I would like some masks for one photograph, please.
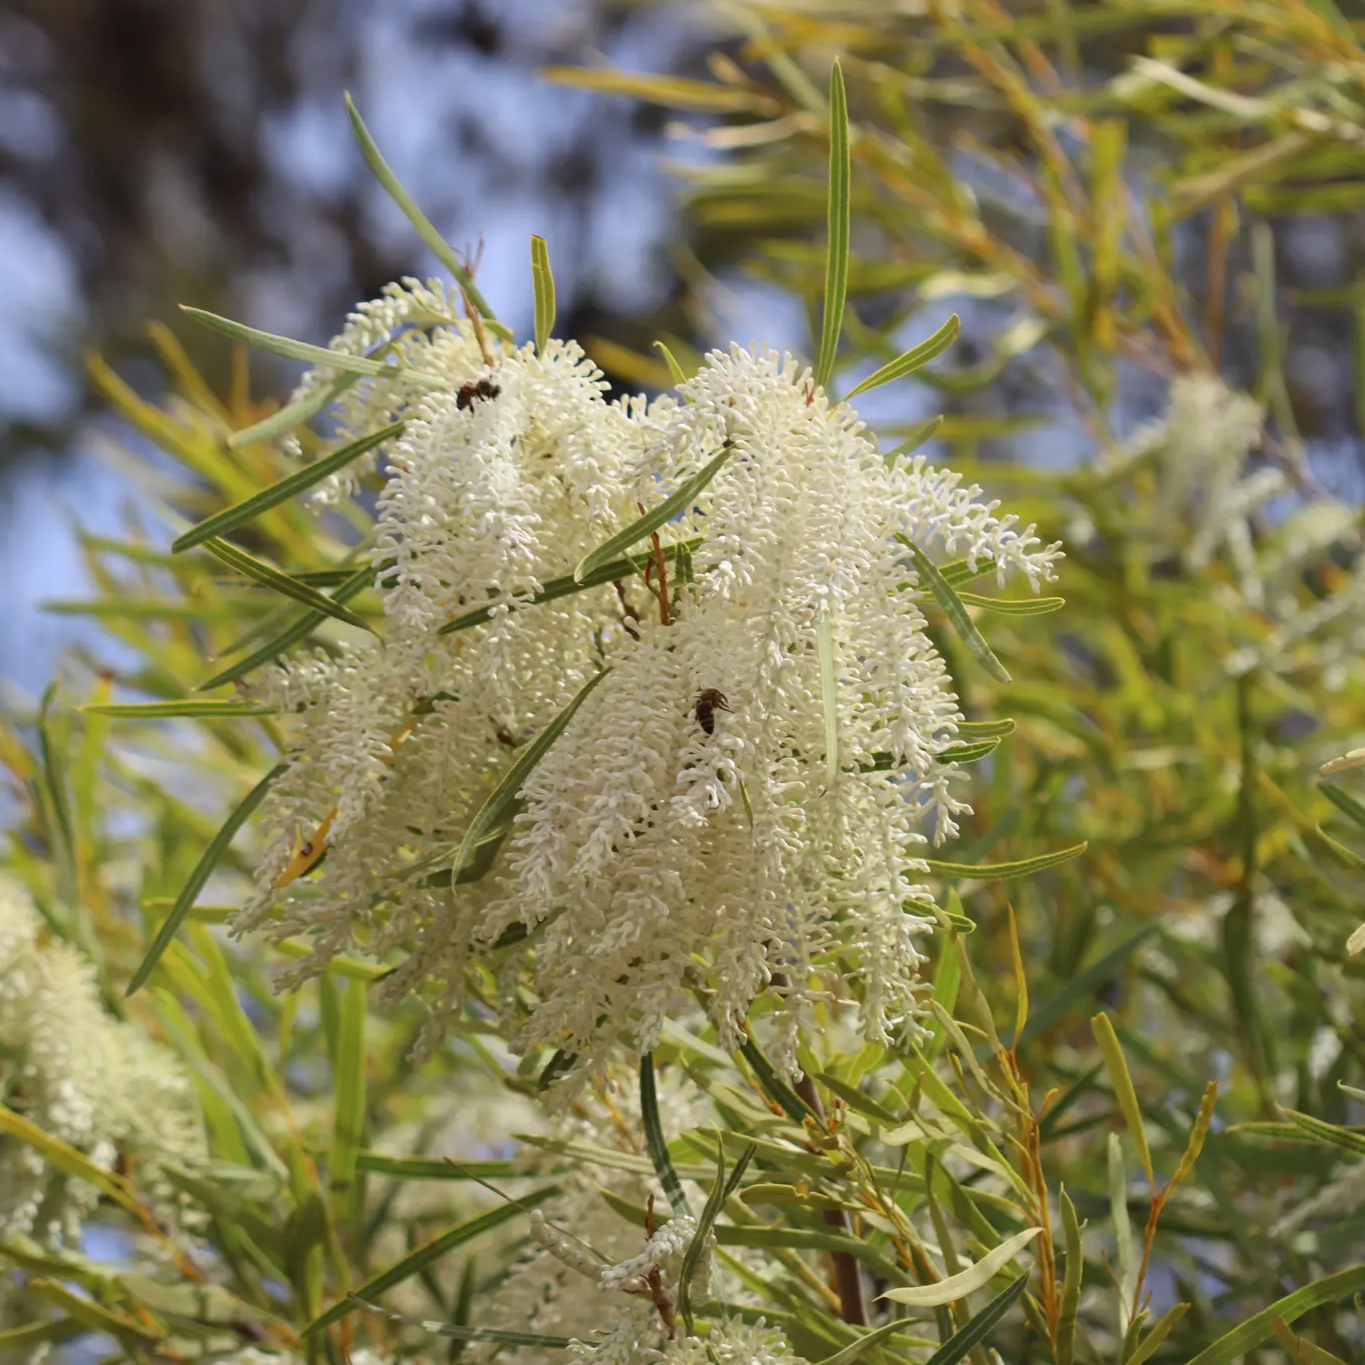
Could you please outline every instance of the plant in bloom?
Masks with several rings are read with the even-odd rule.
[[[833,403],[796,359],[762,349],[715,352],[673,395],[608,402],[601,376],[572,342],[500,350],[460,322],[409,354],[422,381],[367,378],[350,400],[369,416],[406,422],[384,451],[372,549],[385,616],[375,638],[270,667],[252,694],[293,714],[291,765],[270,791],[258,891],[236,926],[312,937],[305,975],[351,944],[401,956],[390,990],[435,984],[438,1000],[429,1039],[475,987],[474,964],[493,964],[521,1046],[549,1045],[599,1069],[621,1041],[647,1052],[666,1018],[699,991],[727,1046],[759,992],[775,993],[775,1063],[794,1076],[797,1033],[812,1001],[833,992],[856,997],[865,1037],[882,1040],[913,1022],[921,992],[917,938],[934,924],[923,846],[955,836],[962,811],[952,750],[963,715],[923,614],[927,593],[905,544],[1004,582],[1021,573],[1034,590],[1052,577],[1059,552],[922,458],[886,461],[848,404]],[[613,579],[579,586],[575,566],[706,468],[717,470],[665,523],[622,544]],[[469,829],[515,763],[573,707],[573,714],[472,849]],[[403,310],[364,307],[333,348],[350,352]],[[385,297],[444,299],[441,287],[408,284]],[[522,969],[529,970],[533,996],[511,1004]]]

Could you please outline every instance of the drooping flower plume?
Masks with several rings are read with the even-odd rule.
[[[731,1046],[756,995],[773,990],[776,1063],[792,1075],[799,1029],[813,1001],[833,991],[856,997],[865,1036],[882,1040],[915,1017],[921,993],[917,939],[932,923],[923,846],[954,835],[963,810],[950,751],[962,718],[947,670],[925,626],[925,594],[905,545],[1006,581],[1021,572],[1036,591],[1059,554],[923,458],[887,464],[849,406],[833,404],[791,356],[739,349],[714,353],[674,397],[607,402],[599,375],[570,343],[491,356],[475,389],[468,347],[423,352],[450,356],[443,390],[366,399],[408,423],[387,453],[373,551],[385,613],[379,639],[274,668],[256,694],[296,713],[293,762],[270,796],[259,892],[238,923],[313,936],[312,971],[347,944],[401,954],[391,989],[436,984],[436,1019],[465,1000],[471,963],[491,962],[507,982],[529,969],[531,991],[514,1008],[521,1045],[549,1045],[596,1067],[622,1042],[648,1051],[666,1019],[695,993]],[[671,522],[635,543],[615,582],[579,588],[574,565],[721,455],[720,471]],[[530,770],[482,853],[454,865],[470,822],[528,746],[595,677],[599,683]]]

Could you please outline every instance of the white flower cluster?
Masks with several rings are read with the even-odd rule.
[[[1245,598],[1255,606],[1263,603],[1264,589],[1257,564],[1250,522],[1251,515],[1288,488],[1283,473],[1274,467],[1247,472],[1250,453],[1261,439],[1263,408],[1249,395],[1232,390],[1217,375],[1194,374],[1177,377],[1171,385],[1166,414],[1137,431],[1120,458],[1121,468],[1152,462],[1159,481],[1151,531],[1178,550],[1187,568],[1202,570],[1219,550],[1226,550]]]
[[[172,1057],[132,1024],[112,1019],[103,1011],[90,963],[67,944],[45,941],[42,923],[23,885],[0,872],[0,1082],[6,1104],[52,1136],[83,1152],[96,1166],[110,1170],[119,1151],[132,1158],[139,1189],[150,1196],[155,1212],[169,1214],[171,1195],[156,1176],[159,1162],[194,1163],[205,1154],[204,1136],[189,1082]],[[60,1174],[29,1146],[9,1137],[0,1138],[0,1235],[23,1233],[50,1247],[77,1246],[80,1224],[97,1199],[95,1188]]]
[[[389,983],[398,992],[431,980],[441,989],[434,1023],[463,1001],[469,962],[494,952],[509,984],[530,967],[532,995],[515,994],[521,1042],[575,1054],[581,1078],[624,1040],[644,1052],[693,988],[706,992],[712,1019],[730,1046],[755,995],[777,983],[780,1068],[795,1073],[796,1033],[811,1001],[833,989],[857,995],[865,1036],[881,1039],[914,1016],[921,991],[916,937],[927,925],[905,907],[929,899],[920,846],[956,834],[955,765],[945,757],[961,717],[948,673],[926,630],[923,590],[900,540],[1039,587],[1059,553],[922,459],[887,465],[847,405],[832,405],[793,358],[764,351],[715,353],[675,397],[607,402],[600,375],[571,342],[494,354],[491,370],[463,333],[456,345],[421,352],[427,384],[443,364],[441,391],[368,389],[366,413],[405,414],[406,430],[388,451],[373,551],[386,616],[380,641],[273,667],[256,694],[295,714],[292,764],[270,793],[258,889],[236,926],[313,937],[312,972],[346,944],[407,954]],[[451,859],[476,813],[526,745],[603,669],[607,674],[530,773],[501,856],[486,877],[477,857],[451,882]],[[563,592],[578,561],[725,450],[728,460],[686,513],[633,551],[649,569],[585,591]],[[474,614],[477,623],[442,635],[442,625]]]
[[[594,1351],[607,1348],[598,1365],[615,1354],[624,1365],[648,1365],[668,1340],[667,1330],[647,1284],[651,1267],[661,1268],[659,1289],[674,1305],[677,1273],[696,1224],[686,1216],[663,1225],[641,1253],[642,1234],[617,1215],[603,1197],[603,1189],[629,1204],[644,1205],[657,1188],[653,1178],[611,1165],[577,1162],[557,1180],[562,1190],[547,1206],[532,1213],[533,1250],[519,1261],[487,1300],[480,1313],[480,1325],[575,1339]],[[648,1152],[639,1111],[639,1094],[632,1078],[614,1091],[582,1096],[553,1119],[552,1134],[557,1140],[641,1159]],[[659,1073],[657,1095],[664,1131],[676,1135],[696,1127],[705,1117],[705,1102],[695,1087],[685,1086],[672,1070]],[[474,1359],[510,1361],[510,1365],[551,1365],[561,1357],[530,1346],[489,1348],[470,1347]],[[698,1278],[710,1273],[710,1256],[703,1256]],[[726,1283],[727,1296],[734,1299],[739,1286]]]
[[[681,1337],[669,1343],[662,1355],[664,1365],[738,1365],[805,1365],[804,1361],[793,1352],[780,1330],[770,1327],[760,1318],[756,1322],[746,1323],[737,1319],[725,1320],[714,1325],[707,1338]]]

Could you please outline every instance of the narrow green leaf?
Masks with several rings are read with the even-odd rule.
[[[452,876],[456,877],[463,870],[474,847],[489,832],[502,821],[532,771],[567,726],[575,713],[593,690],[611,671],[607,668],[598,673],[581,688],[565,709],[538,734],[535,739],[525,746],[471,821],[452,863]]]
[[[356,374],[393,379],[402,376],[434,388],[442,386],[438,379],[374,359],[331,350],[263,331],[182,303],[180,309],[195,321],[232,339],[284,357],[304,361],[314,366],[323,366]]]
[[[271,770],[247,795],[231,814],[203,854],[133,977],[127,989],[128,996],[134,994],[145,982],[174,938],[189,913],[194,901],[237,832],[264,798],[270,786],[287,768],[288,764],[280,764]]]
[[[405,424],[399,421],[372,432],[333,451],[240,503],[214,514],[177,538],[173,543],[172,551],[181,552],[215,537],[224,535],[319,482],[376,446],[401,434]]]
[[[549,1349],[567,1349],[574,1344],[573,1339],[548,1335],[469,1326],[422,1319],[383,1308],[355,1294],[347,1294],[347,1299],[354,1307],[434,1334],[468,1342],[488,1341],[504,1345],[525,1346]]]
[[[1141,1110],[1121,1046],[1108,1015],[1103,1010],[1091,1019],[1093,1032],[1105,1062],[1111,1085],[1137,1150],[1140,1163],[1154,1193],[1156,1189],[1154,1173]]]
[[[718,1217],[730,1196],[736,1192],[757,1149],[751,1144],[742,1152],[730,1174],[726,1177],[723,1148],[718,1148],[716,1176],[692,1238],[685,1253],[679,1276],[679,1309],[689,1335],[693,1335],[693,1320],[691,1298],[692,1283]]]
[[[344,373],[329,383],[315,387],[310,393],[258,422],[229,435],[226,442],[229,449],[237,449],[249,444],[268,441],[304,425],[333,402],[356,383],[361,376],[351,373]]]
[[[0,1353],[16,1353],[13,1358],[26,1359],[37,1358],[30,1354],[35,1348],[50,1343],[61,1342],[91,1330],[88,1325],[67,1317],[37,1322],[18,1327],[0,1330]]]
[[[960,324],[958,315],[953,313],[933,335],[874,372],[855,387],[846,397],[846,402],[861,393],[909,375],[947,349],[958,336]],[[943,419],[937,417],[935,425]]]
[[[1150,1331],[1123,1365],[1142,1365],[1151,1358],[1163,1343],[1171,1330],[1189,1309],[1189,1303],[1178,1303],[1169,1308],[1153,1326]]]
[[[106,703],[85,705],[75,708],[81,713],[131,719],[191,718],[198,719],[230,718],[277,714],[277,708],[257,705],[230,698],[217,699],[201,698],[181,698],[172,700],[143,703]]]
[[[531,254],[534,301],[534,329],[536,355],[543,356],[554,325],[556,314],[556,301],[555,288],[546,239],[533,235],[531,239]]]
[[[1069,860],[1087,851],[1088,843],[1082,843],[1066,849],[1021,860],[996,864],[970,865],[931,860],[926,860],[931,875],[976,880],[1006,880],[1016,877],[1025,876]]]
[[[1073,1365],[1075,1339],[1083,1272],[1083,1253],[1082,1232],[1073,1203],[1062,1186],[1059,1197],[1064,1234],[1066,1258],[1057,1337],[1056,1365]]]
[[[397,1179],[484,1180],[514,1178],[524,1172],[511,1160],[495,1160],[459,1162],[445,1158],[399,1157],[362,1149],[357,1154],[357,1169]]]
[[[334,1097],[334,1121],[328,1168],[329,1187],[334,1223],[355,1222],[358,1157],[366,1116],[365,1029],[368,1003],[365,982],[351,980],[341,1004],[339,1035],[333,1087]]]
[[[954,561],[941,567],[940,572],[943,578],[954,587],[962,583],[986,576],[995,570],[994,562],[988,557],[980,557],[974,569],[967,560]]]
[[[197,690],[208,691],[237,679],[270,661],[312,633],[326,618],[320,612],[308,612],[296,620],[292,625],[260,647],[250,655],[238,661],[200,685]],[[367,565],[357,571],[332,594],[332,601],[343,604],[357,596],[374,582],[377,571],[375,566]]]
[[[83,1152],[45,1131],[26,1117],[0,1103],[0,1131],[36,1152],[55,1169],[66,1175],[83,1180],[125,1209],[137,1213],[138,1207],[136,1199],[121,1176],[97,1167]]]
[[[386,161],[347,92],[345,97],[347,112],[356,139],[371,171],[401,210],[422,239],[459,284],[468,299],[495,333],[503,340],[512,340],[511,332],[496,320],[496,316],[477,287],[473,278],[456,254],[405,190]]]
[[[396,1285],[412,1277],[456,1248],[538,1206],[559,1192],[559,1186],[546,1186],[512,1202],[498,1206],[465,1221],[419,1247],[383,1272],[353,1291],[353,1298],[369,1301]],[[304,1329],[303,1336],[310,1336],[356,1310],[349,1294],[319,1316]]]
[[[1097,988],[1113,977],[1126,960],[1143,944],[1159,932],[1159,925],[1149,925],[1130,937],[1077,974],[1071,977],[1064,988],[1032,1014],[1021,1036],[1021,1041],[1036,1036],[1068,1013]]]
[[[827,213],[828,249],[824,285],[822,331],[814,377],[816,385],[823,388],[829,385],[841,336],[848,281],[851,221],[851,159],[846,91],[840,64],[836,58],[831,70],[829,102],[830,108],[830,145]]]
[[[884,453],[884,461],[889,466],[897,459],[911,454],[935,435],[944,420],[942,415],[937,415],[918,426],[898,445]]]
[[[964,1325],[928,1359],[925,1365],[954,1365],[985,1340],[989,1334],[1003,1318],[1017,1298],[1023,1293],[1028,1283],[1031,1271],[1021,1275]]]
[[[570,574],[547,581],[541,590],[527,603],[519,605],[517,609],[540,604],[638,575],[644,571],[645,559],[620,558],[601,565],[586,575],[580,581]],[[446,634],[483,624],[491,619],[491,608],[485,607],[465,613],[442,626],[437,633]],[[662,552],[666,561],[671,561],[702,543],[702,537],[694,537],[688,540],[663,546]]]
[[[1008,1262],[1021,1252],[1042,1230],[1039,1226],[1023,1230],[991,1250],[972,1266],[956,1275],[949,1276],[937,1283],[889,1290],[879,1297],[918,1307],[932,1307],[954,1302],[985,1286]],[[1027,1274],[1022,1278],[1027,1282]]]
[[[1337,1125],[1329,1123],[1310,1115],[1291,1109],[1281,1107],[1281,1111],[1292,1125],[1319,1142],[1347,1150],[1357,1155],[1365,1155],[1365,1134]]]
[[[688,377],[668,346],[662,340],[656,340],[651,344],[660,350],[668,367],[671,376],[675,385],[680,385],[685,382]]]
[[[820,1072],[818,1078],[825,1086],[841,1099],[852,1109],[863,1114],[878,1123],[891,1126],[899,1125],[903,1120],[903,1116],[896,1115],[863,1093],[855,1086],[827,1072]]]
[[[917,571],[928,587],[968,648],[991,676],[1001,683],[1011,682],[1010,676],[993,653],[971,619],[952,585],[917,545],[898,532],[896,538],[909,549]]]
[[[807,1117],[814,1117],[813,1113],[796,1094],[778,1078],[771,1065],[751,1036],[746,1033],[745,1040],[740,1049],[741,1054],[753,1069],[761,1085],[766,1092],[796,1124],[803,1125]]]
[[[1272,1335],[1276,1317],[1290,1324],[1311,1309],[1341,1300],[1365,1288],[1365,1264],[1321,1278],[1280,1299],[1220,1337],[1189,1361],[1187,1365],[1231,1365]]]
[[[221,561],[262,585],[314,610],[372,634],[377,633],[366,620],[322,593],[218,537],[214,536],[203,542],[203,547]]]
[[[937,762],[942,764],[974,762],[994,752],[1001,742],[999,738],[989,738],[962,744],[956,744],[942,751],[935,756]]]
[[[821,1359],[817,1365],[852,1365],[868,1348],[879,1344],[894,1334],[915,1328],[921,1325],[916,1319],[906,1318],[891,1321],[876,1329],[860,1335],[857,1339],[838,1351]]]
[[[557,1049],[543,1068],[537,1080],[537,1090],[543,1093],[558,1080],[572,1070],[578,1059],[577,1054],[568,1052],[563,1049]]]
[[[142,1343],[159,1341],[167,1335],[163,1327],[149,1325],[112,1310],[76,1293],[59,1282],[38,1278],[29,1281],[27,1287],[29,1291],[52,1304],[68,1317],[83,1324],[90,1330],[111,1334],[126,1345],[131,1341]]]
[[[580,583],[597,568],[619,557],[634,545],[690,508],[697,496],[706,488],[728,459],[733,449],[732,441],[726,440],[716,455],[701,469],[661,503],[605,542],[581,560],[574,572],[575,581]]]
[[[1059,596],[1016,599],[993,598],[960,591],[957,596],[965,605],[983,609],[1007,616],[1025,617],[1052,613],[1065,606],[1065,599]]]
[[[669,1153],[659,1114],[653,1057],[652,1053],[643,1053],[639,1060],[639,1080],[642,1124],[651,1161],[674,1216],[688,1216],[691,1211]]]
[[[839,757],[839,729],[836,667],[831,614],[827,608],[821,611],[817,624],[817,649],[820,672],[821,693],[825,738],[825,786],[832,785],[838,773]]]
[[[1016,723],[1011,717],[993,721],[967,721],[959,722],[956,728],[956,736],[960,739],[972,739],[1007,736],[1016,730]]]
[[[1331,783],[1320,782],[1316,785],[1322,793],[1347,816],[1358,825],[1365,827],[1365,805]]]

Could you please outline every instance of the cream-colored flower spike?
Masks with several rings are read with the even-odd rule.
[[[732,1046],[754,996],[772,983],[781,1002],[773,1059],[788,1076],[796,1071],[796,1036],[810,1000],[834,987],[857,995],[865,1035],[881,1040],[915,1015],[921,992],[917,939],[931,924],[906,906],[931,899],[919,847],[956,834],[955,765],[939,761],[961,718],[945,665],[931,643],[898,532],[931,550],[994,562],[1001,580],[1021,569],[1035,585],[1050,576],[1057,548],[1046,549],[922,460],[889,468],[847,405],[832,409],[791,356],[735,350],[710,355],[701,373],[680,388],[686,402],[657,414],[656,467],[674,485],[729,441],[733,453],[677,533],[704,536],[667,625],[656,614],[608,651],[611,671],[527,782],[503,902],[492,907],[476,933],[489,944],[514,923],[545,927],[536,954],[537,1005],[524,1038],[599,1061],[627,1033],[639,1050],[650,1049],[691,984],[705,988],[724,1045]],[[725,710],[698,704],[715,692],[725,698]],[[833,726],[823,696],[833,682]]]
[[[920,996],[924,843],[956,834],[955,764],[941,760],[961,718],[948,674],[926,631],[921,591],[898,535],[938,556],[1046,582],[1059,553],[922,459],[888,465],[846,404],[832,408],[797,361],[768,351],[713,353],[676,398],[614,404],[576,346],[553,342],[541,358],[527,346],[484,371],[491,393],[472,398],[457,367],[446,391],[379,408],[407,413],[408,429],[388,453],[375,552],[387,616],[380,644],[276,668],[260,694],[298,713],[294,762],[267,802],[267,844],[257,897],[239,923],[314,937],[313,971],[366,924],[369,950],[405,952],[390,988],[438,985],[440,1013],[462,1002],[469,963],[493,949],[505,983],[529,970],[531,995],[519,994],[519,1041],[574,1053],[584,1073],[622,1044],[651,1049],[666,1018],[701,992],[729,1045],[756,995],[773,986],[778,1002],[774,1060],[790,1076],[810,1002],[831,992],[856,996],[865,1036],[881,1039],[914,1020]],[[672,570],[667,594],[638,577],[533,605],[542,588],[727,448],[728,460],[685,516],[660,530],[666,544],[700,537],[687,575]],[[602,667],[610,670],[522,785],[523,807],[493,873],[448,890],[411,873],[448,863],[475,812],[530,741]],[[300,840],[326,841],[326,863],[298,881]],[[443,622],[486,606],[488,622],[442,636]]]

